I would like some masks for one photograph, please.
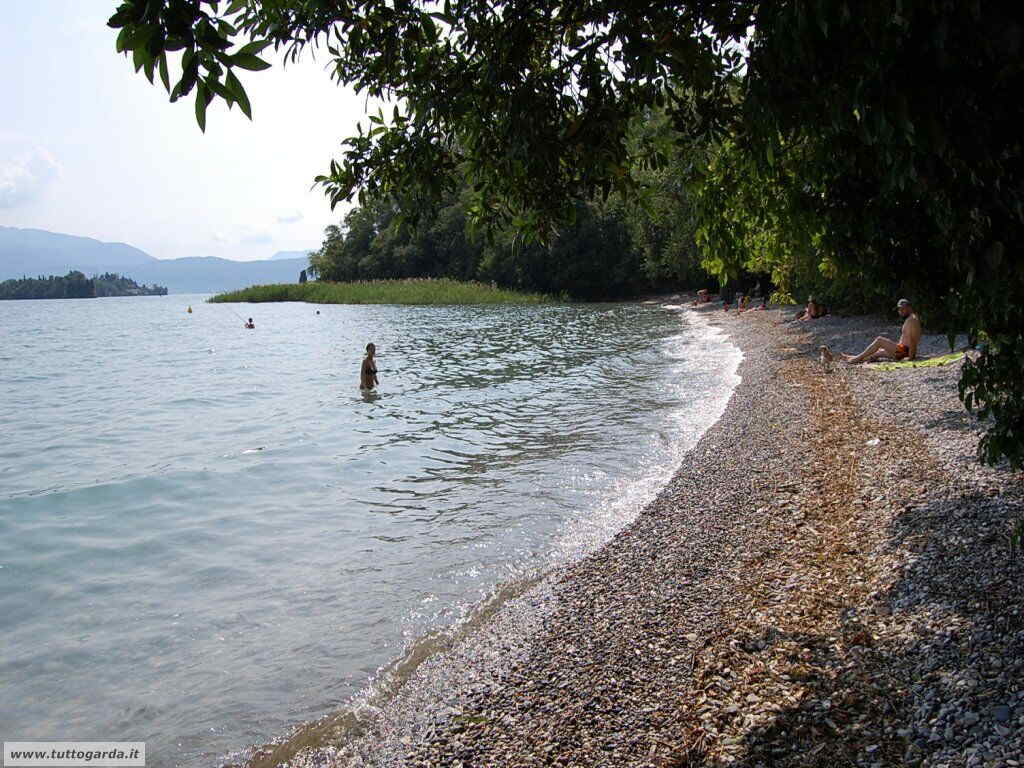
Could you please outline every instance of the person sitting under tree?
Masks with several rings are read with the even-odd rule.
[[[795,320],[802,321],[817,319],[828,314],[827,308],[822,304],[818,302],[812,295],[808,300],[804,310],[796,315]]]
[[[850,364],[855,364],[887,358],[893,360],[916,359],[917,351],[923,332],[922,325],[909,300],[904,298],[898,301],[897,310],[904,320],[899,343],[885,337],[877,337],[863,352],[856,356],[844,355],[843,359]],[[828,347],[821,347],[822,359],[830,361],[834,358]]]

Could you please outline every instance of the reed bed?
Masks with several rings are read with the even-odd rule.
[[[218,294],[211,298],[210,302],[254,303],[295,301],[323,304],[391,304],[414,305],[509,304],[539,304],[552,302],[552,298],[541,294],[505,290],[481,282],[465,282],[448,279],[408,279],[404,280],[382,280],[339,283],[325,282],[311,282],[303,284],[277,284],[252,286],[242,290]]]

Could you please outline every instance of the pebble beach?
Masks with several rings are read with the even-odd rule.
[[[739,383],[721,419],[708,430],[655,501],[598,552],[509,590],[459,633],[390,673],[392,682],[353,709],[301,727],[288,739],[244,755],[248,766],[655,766],[976,766],[1016,768],[1024,762],[1024,555],[1010,541],[1024,514],[1024,474],[979,465],[973,455],[981,431],[956,398],[959,364],[890,370],[818,362],[818,345],[858,353],[876,334],[897,335],[896,320],[830,317],[794,324],[779,310],[740,313],[701,308],[743,351]],[[948,353],[946,339],[926,336],[920,356]]]

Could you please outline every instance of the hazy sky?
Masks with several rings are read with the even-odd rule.
[[[319,188],[310,189],[314,176],[325,171],[331,158],[340,156],[340,143],[364,114],[364,100],[334,85],[321,64],[309,61],[242,76],[253,107],[253,122],[218,100],[209,106],[206,134],[201,133],[194,119],[193,95],[172,105],[161,85],[151,86],[114,47],[116,32],[105,26],[117,0],[4,0],[4,22],[0,29],[0,86],[0,225],[37,228],[132,244],[159,258],[210,256],[249,260],[267,258],[277,251],[318,247],[325,226],[340,219],[342,209],[333,214]]]

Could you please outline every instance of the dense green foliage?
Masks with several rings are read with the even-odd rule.
[[[132,52],[136,68],[159,73],[174,98],[196,90],[197,117],[203,126],[208,103],[216,97],[250,110],[234,71],[268,66],[254,54],[271,43],[293,56],[307,46],[325,47],[337,80],[394,107],[370,117],[369,128],[346,140],[343,156],[320,179],[334,203],[358,194],[365,207],[394,200],[410,218],[458,194],[471,221],[498,228],[497,243],[529,232],[550,248],[597,195],[607,204],[611,190],[630,200],[642,197],[650,175],[679,160],[671,186],[686,185],[687,208],[706,266],[724,280],[746,270],[768,270],[782,293],[819,286],[836,304],[889,306],[901,294],[923,307],[927,327],[964,330],[986,342],[979,360],[966,364],[960,390],[967,406],[992,422],[980,449],[983,458],[1024,463],[1024,230],[1024,157],[1021,147],[1024,4],[947,0],[880,0],[874,3],[738,0],[618,2],[614,0],[491,0],[306,2],[302,0],[125,0],[109,23],[121,29],[117,49]],[[165,62],[167,51],[183,50],[181,77],[172,89]],[[673,132],[636,129],[660,113]]]
[[[339,283],[331,282],[309,282],[302,284],[288,284],[253,286],[242,290],[220,294],[210,298],[209,302],[272,302],[295,301],[325,304],[400,304],[423,305],[456,304],[537,304],[549,302],[550,298],[542,295],[508,291],[477,282],[463,282],[447,279],[407,279],[403,280],[377,280]]]
[[[131,279],[115,273],[108,272],[101,275],[95,275],[92,279],[97,297],[116,296],[151,295],[167,295],[168,290],[165,286],[139,284]]]
[[[577,202],[573,220],[545,242],[529,238],[507,226],[492,231],[487,239],[470,232],[467,194],[448,196],[435,210],[408,221],[394,203],[372,199],[348,212],[342,227],[328,227],[323,247],[311,256],[311,269],[323,279],[335,281],[421,277],[446,277],[458,280],[478,280],[521,291],[532,291],[587,300],[627,297],[663,285],[692,284],[706,280],[693,240],[692,229],[673,243],[673,229],[658,225],[653,217],[615,197],[608,201]],[[686,220],[682,217],[673,220],[677,230]]]
[[[791,253],[780,247],[768,256],[775,264],[798,272],[816,268],[817,279],[828,278],[832,292],[866,305],[889,306],[896,295],[912,296],[932,330],[961,331],[986,339],[980,358],[965,364],[960,390],[966,405],[991,423],[978,452],[989,462],[1005,456],[1018,466],[1024,465],[1024,286],[1024,159],[1020,134],[1024,106],[1017,95],[1024,86],[1024,4],[886,0],[868,5],[780,3],[761,7],[756,21],[734,162],[748,171],[730,187],[748,199],[752,191],[763,195],[776,218],[754,227],[763,237],[782,236]]]
[[[0,299],[44,299],[87,298],[113,296],[152,295],[167,295],[167,288],[158,286],[140,286],[130,279],[114,273],[107,273],[88,278],[81,271],[70,271],[67,275],[16,279],[0,282]]]

